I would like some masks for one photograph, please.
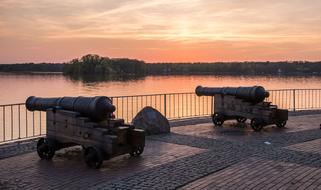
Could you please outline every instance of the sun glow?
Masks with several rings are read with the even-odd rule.
[[[321,2],[316,0],[300,1],[285,0],[281,1],[274,0],[270,1],[238,0],[225,1],[217,0],[180,0],[176,1],[166,0],[130,0],[111,1],[95,0],[36,1],[3,0],[0,5],[0,63],[24,62],[29,61],[65,61],[89,53],[96,53],[104,56],[137,58],[152,62],[165,61],[169,62],[186,61],[203,61],[286,60],[321,60],[321,40],[321,16],[318,12],[321,8]]]

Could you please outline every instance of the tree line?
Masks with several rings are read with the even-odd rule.
[[[65,65],[66,64],[56,63],[36,63],[38,64],[32,63],[20,63],[18,64],[0,64],[0,72],[20,72],[24,73],[33,72],[63,72]]]
[[[149,64],[148,71],[149,74],[199,74],[207,74],[246,75],[304,75],[308,74],[315,75],[321,75],[321,62],[310,62],[302,61],[290,62],[285,61],[281,62],[226,62],[204,63],[161,63]]]
[[[285,61],[275,62],[224,62],[202,63],[146,63],[140,60],[124,58],[110,58],[92,54],[88,54],[79,58],[74,59],[67,63],[59,64],[61,63],[44,63],[36,64],[32,63],[22,64],[0,64],[0,72],[61,72],[68,76],[72,76],[75,78],[91,75],[100,76],[113,76],[138,75],[142,76],[147,75],[176,75],[199,74],[211,74],[234,75],[305,75],[309,74],[314,75],[321,75],[321,62],[294,61],[294,62]]]

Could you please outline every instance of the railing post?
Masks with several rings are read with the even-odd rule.
[[[295,107],[296,102],[295,93],[296,92],[294,88],[293,91],[293,111],[296,111],[296,105]]]
[[[5,106],[3,106],[3,124],[2,122],[3,128],[3,142],[7,141],[6,140],[6,136],[5,138],[6,133],[6,129],[5,122],[6,124],[5,119],[5,115],[6,117],[5,110]]]
[[[166,109],[167,111],[166,106],[167,105],[166,98],[166,94],[164,94],[164,115],[166,118],[167,114],[167,112]]]
[[[211,101],[211,114],[214,114],[214,96],[212,96]]]

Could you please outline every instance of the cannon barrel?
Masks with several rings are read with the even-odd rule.
[[[215,94],[230,95],[231,95],[249,102],[256,103],[262,102],[265,98],[269,97],[269,92],[266,91],[262,86],[244,87],[232,87],[214,88],[198,86],[197,86],[195,90],[195,93],[199,96],[214,96]]]
[[[85,116],[98,120],[102,120],[108,117],[112,113],[116,110],[115,106],[112,103],[111,99],[105,96],[87,97],[70,97],[48,98],[41,98],[33,96],[29,96],[26,101],[26,108],[30,111],[45,111],[50,108],[57,108],[72,111],[78,112]]]

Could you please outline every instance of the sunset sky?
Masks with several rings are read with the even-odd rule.
[[[58,62],[67,61],[85,54],[94,53],[102,56],[135,58],[151,62],[239,61],[314,60],[321,60],[321,0],[176,0],[37,0],[0,0],[0,63],[33,62]]]

